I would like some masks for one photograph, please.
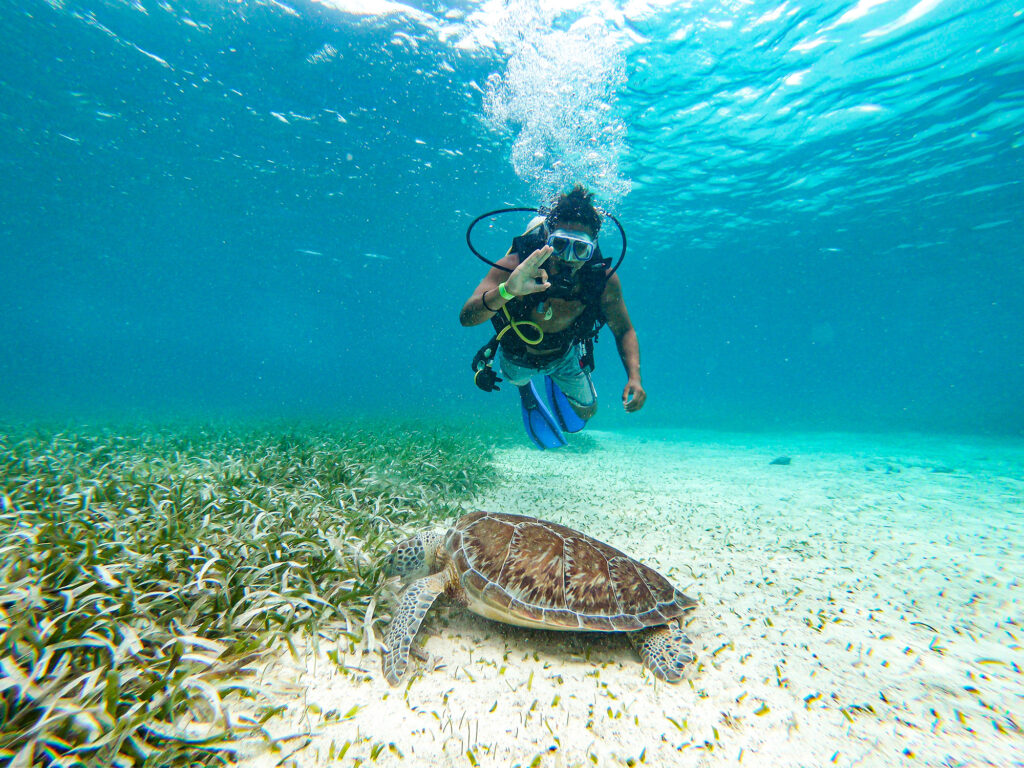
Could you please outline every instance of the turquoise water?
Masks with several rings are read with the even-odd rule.
[[[973,1],[622,3],[496,3],[199,2],[7,0],[0,13],[0,418],[90,418],[109,415],[305,417],[426,413],[459,420],[485,415],[499,431],[520,429],[514,393],[481,394],[472,384],[468,361],[489,333],[460,327],[457,312],[486,269],[465,248],[464,230],[475,215],[503,205],[539,205],[558,187],[582,179],[625,224],[630,244],[620,275],[641,346],[648,406],[628,418],[617,403],[625,379],[608,330],[598,345],[597,384],[603,405],[594,426],[958,431],[1018,435],[1024,432],[1024,267],[1024,194],[1024,17],[1018,3]],[[526,221],[509,214],[479,234],[488,253],[498,257]]]

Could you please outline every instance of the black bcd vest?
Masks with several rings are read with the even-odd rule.
[[[599,245],[592,258],[576,271],[574,275],[556,275],[549,278],[553,285],[546,291],[519,297],[504,305],[515,322],[529,321],[537,305],[549,298],[561,298],[583,302],[584,309],[571,325],[557,333],[545,333],[541,342],[531,348],[545,361],[565,353],[572,344],[592,341],[606,322],[601,306],[601,298],[608,279],[607,273],[612,260],[603,258]],[[513,239],[511,251],[522,260],[547,243],[539,227]],[[538,355],[526,353],[526,345],[512,330],[502,336],[500,343],[504,353],[516,362],[535,362]],[[490,319],[498,333],[509,324],[503,312],[499,312]]]

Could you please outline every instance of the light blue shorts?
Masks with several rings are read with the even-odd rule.
[[[564,355],[539,368],[524,366],[508,359],[500,348],[498,354],[501,371],[508,382],[518,387],[528,384],[534,375],[549,375],[555,382],[573,405],[586,409],[596,404],[596,391],[593,384],[590,371],[581,367],[580,362],[582,352],[579,344],[573,344]]]

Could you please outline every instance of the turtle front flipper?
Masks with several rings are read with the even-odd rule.
[[[681,680],[683,667],[695,658],[689,650],[690,641],[681,628],[675,625],[664,625],[628,633],[631,642],[641,658],[643,664],[658,678],[670,683],[676,683]]]
[[[443,572],[419,579],[411,583],[403,593],[395,610],[394,616],[384,640],[386,647],[383,652],[382,661],[382,669],[387,682],[392,686],[398,685],[408,666],[409,656],[413,641],[426,614],[437,597],[446,590],[447,576]]]

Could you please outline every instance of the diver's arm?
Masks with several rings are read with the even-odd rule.
[[[618,351],[627,375],[627,382],[622,395],[623,404],[627,412],[634,412],[643,407],[646,399],[646,393],[642,385],[640,369],[640,357],[638,337],[632,324],[622,294],[621,283],[617,275],[613,275],[608,281],[601,299],[602,307],[607,323],[615,338]]]
[[[462,326],[469,327],[480,324],[488,320],[503,307],[507,300],[502,297],[497,287],[509,273],[498,269],[492,268],[474,291],[470,298],[466,302],[460,313],[459,319]],[[498,263],[504,265],[508,256]]]
[[[509,251],[498,264],[509,269],[511,273],[501,269],[492,268],[474,291],[460,313],[460,323],[465,327],[474,326],[484,322],[494,316],[507,302],[498,287],[504,281],[507,294],[517,297],[545,290],[550,287],[547,277],[547,273],[541,266],[553,250],[546,244],[517,265],[518,255]]]

